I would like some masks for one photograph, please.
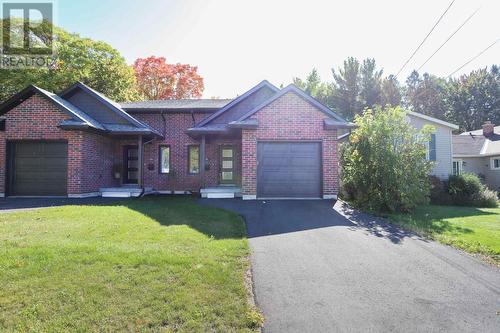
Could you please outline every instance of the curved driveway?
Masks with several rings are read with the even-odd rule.
[[[333,208],[331,201],[251,201],[202,199],[202,204],[220,207],[237,212],[245,217],[252,254],[252,266],[256,301],[266,318],[264,328],[265,332],[492,332],[500,332],[500,274],[499,270],[455,249],[425,240],[364,214],[350,212],[338,202]]]

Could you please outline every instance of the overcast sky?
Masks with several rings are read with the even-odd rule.
[[[331,80],[331,67],[337,68],[349,56],[360,58],[373,57],[386,74],[395,74],[447,7],[452,0],[381,0],[373,1],[347,0],[341,1],[209,0],[57,0],[57,24],[68,30],[94,39],[106,41],[119,50],[130,64],[137,58],[153,55],[166,57],[169,63],[179,62],[197,65],[201,74],[205,79],[205,97],[235,97],[265,78],[276,85],[290,83],[294,76],[303,77],[315,66],[324,79]],[[479,11],[421,70],[445,77],[500,37],[500,0],[457,0],[430,37],[399,77],[402,82],[412,70],[419,67],[472,12],[481,6]],[[500,41],[496,45],[457,74],[500,62]]]

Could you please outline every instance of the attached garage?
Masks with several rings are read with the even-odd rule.
[[[68,148],[66,142],[17,141],[8,143],[8,194],[12,196],[63,196],[67,195],[67,180]]]
[[[322,196],[321,157],[321,142],[259,142],[257,148],[257,196],[260,198],[319,198]]]

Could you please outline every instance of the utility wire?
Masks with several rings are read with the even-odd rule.
[[[497,39],[491,44],[480,52],[454,71],[450,74],[449,73],[448,78],[450,77],[473,61],[484,53],[489,49],[495,45],[500,39]]]
[[[417,73],[429,60],[431,60],[436,53],[458,32],[479,10],[482,7],[480,7],[474,11],[455,31],[451,34],[429,58],[417,69]]]
[[[437,26],[448,11],[451,7],[455,1],[456,0],[452,0],[448,7],[446,9],[441,15],[430,31],[428,33],[411,55],[402,66],[397,73],[395,77],[397,78],[398,76],[405,67],[415,55],[427,39]]]

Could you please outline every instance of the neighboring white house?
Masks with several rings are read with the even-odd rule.
[[[490,122],[486,122],[481,129],[462,133],[453,137],[453,170],[454,174],[459,174],[465,172],[471,172],[477,174],[490,189],[500,191],[500,126],[495,126]]]
[[[426,125],[430,125],[435,128],[435,132],[431,135],[431,139],[429,143],[428,155],[428,159],[435,162],[431,174],[436,176],[445,181],[453,171],[453,136],[452,131],[458,129],[458,126],[429,116],[414,112],[408,112],[409,121],[417,130],[421,130]]]

